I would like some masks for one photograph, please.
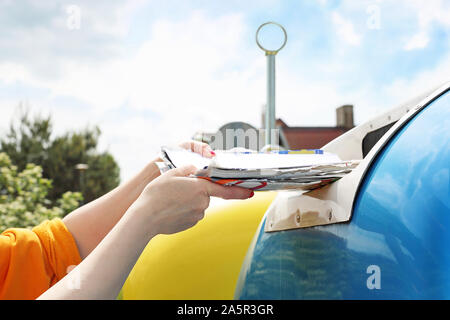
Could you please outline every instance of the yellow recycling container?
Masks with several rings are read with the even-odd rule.
[[[275,196],[277,192],[256,192],[252,199],[227,201],[211,207],[207,211],[204,219],[191,229],[172,235],[159,235],[151,240],[143,252],[122,288],[121,298],[126,299],[232,299],[243,260],[256,230],[265,212]]]

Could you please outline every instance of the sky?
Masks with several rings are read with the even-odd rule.
[[[231,121],[245,121],[259,128],[262,108],[266,98],[266,62],[264,54],[255,44],[255,33],[259,25],[270,20],[284,25],[288,35],[287,45],[276,55],[276,116],[292,126],[335,126],[335,108],[343,104],[354,104],[355,123],[361,123],[450,79],[450,0],[297,0],[293,1],[257,0],[148,0],[116,1],[112,0],[80,1],[0,0],[0,135],[5,133],[11,121],[17,117],[19,106],[26,105],[33,114],[52,115],[55,134],[98,125],[102,131],[99,148],[112,153],[121,168],[121,180],[127,180],[157,155],[161,145],[171,145],[191,138],[196,131],[216,132],[221,125]],[[277,41],[266,31],[266,39]]]

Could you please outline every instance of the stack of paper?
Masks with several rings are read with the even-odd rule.
[[[192,165],[196,166],[198,170],[195,175],[202,178],[227,186],[235,185],[254,190],[287,190],[292,189],[311,190],[326,185],[339,179],[350,172],[358,165],[359,161],[341,161],[337,155],[318,150],[306,150],[267,152],[263,153],[251,152],[216,151],[216,156],[211,159],[205,158],[196,153],[181,149],[162,148],[162,155],[166,165],[170,168]]]

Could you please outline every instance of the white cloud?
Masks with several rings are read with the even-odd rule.
[[[24,83],[28,86],[47,88],[51,94],[45,99],[32,99],[31,104],[35,109],[51,111],[54,115],[57,128],[69,129],[78,128],[80,118],[92,124],[100,124],[104,134],[102,145],[111,149],[123,168],[123,177],[128,176],[146,163],[152,155],[156,154],[161,144],[174,143],[190,138],[195,131],[203,129],[213,131],[227,121],[242,120],[259,124],[260,105],[264,100],[263,85],[264,57],[254,52],[259,59],[249,56],[245,43],[246,26],[241,14],[230,14],[212,18],[201,12],[196,12],[179,21],[159,20],[152,25],[149,40],[145,41],[134,54],[98,62],[95,67],[80,60],[72,59],[61,61],[62,78],[48,78],[34,72],[25,64],[14,62],[0,62],[0,81],[6,84]],[[72,97],[91,107],[80,112],[72,107],[61,105],[55,106],[53,100],[59,97]],[[152,115],[141,119],[132,115],[150,111]],[[244,65],[244,68],[229,68],[229,65]],[[110,114],[116,114],[118,118],[111,118]]]
[[[31,75],[27,68],[23,65],[15,63],[7,62],[3,62],[5,63],[0,63],[0,81],[1,81],[5,84],[10,84],[18,81],[27,82],[31,80]]]
[[[332,12],[332,20],[336,27],[336,31],[339,37],[345,42],[350,45],[354,46],[358,46],[361,42],[361,35],[357,33],[354,28],[353,23],[349,20],[343,17],[337,12]]]
[[[429,0],[425,1],[421,0],[407,0],[406,2],[417,10],[418,19],[420,27],[426,27],[435,22],[448,27],[450,26],[450,3],[445,0]]]
[[[10,124],[10,120],[14,115],[15,111],[16,111],[19,104],[20,103],[16,100],[12,99],[1,99],[0,102],[0,108],[2,116],[0,118],[0,135],[2,135],[6,133],[8,129]]]
[[[418,30],[416,34],[411,37],[407,42],[404,47],[405,50],[423,49],[429,44],[430,40],[429,35],[434,24],[437,24],[446,27],[450,27],[450,4],[448,1],[438,0],[430,0],[426,1],[416,0],[405,1],[406,6],[412,7],[416,13],[417,11]]]
[[[388,98],[390,100],[401,102],[408,100],[434,87],[444,83],[450,81],[450,54],[448,54],[434,68],[419,73],[413,77],[409,78],[402,78],[396,79],[391,83],[387,85],[383,88],[383,92]]]
[[[324,7],[328,4],[328,0],[316,0],[319,5],[323,7]]]
[[[107,63],[101,63],[94,69],[89,65],[73,62],[66,62],[63,67],[65,75],[63,81],[47,81],[46,86],[51,89],[52,97],[65,96],[74,97],[92,106],[89,116],[99,119],[113,112],[123,105],[128,105],[121,112],[128,113],[120,118],[100,121],[105,137],[103,144],[111,149],[119,160],[124,172],[122,176],[129,176],[156,154],[161,144],[176,143],[183,139],[189,139],[196,130],[215,130],[226,121],[241,120],[259,124],[260,105],[265,100],[263,82],[264,63],[263,56],[258,54],[255,62],[245,49],[244,35],[247,29],[240,14],[225,15],[214,19],[201,12],[195,12],[184,20],[178,21],[160,20],[155,22],[152,27],[149,40],[143,43],[135,54],[124,59],[116,59]],[[146,110],[151,111],[154,116],[143,119],[132,116]],[[246,65],[242,70],[227,67],[234,64]],[[28,82],[39,83],[30,76]],[[23,79],[27,73],[17,73]],[[65,116],[55,111],[61,117]]]
[[[425,32],[421,31],[415,35],[405,44],[404,49],[408,51],[411,50],[417,49],[421,49],[425,48],[428,44],[430,40],[428,36]]]

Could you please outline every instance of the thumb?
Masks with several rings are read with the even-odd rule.
[[[246,199],[252,197],[254,193],[252,190],[247,189],[235,186],[223,186],[216,183],[204,180],[205,186],[209,196],[214,196],[219,197],[225,199]]]
[[[185,166],[173,169],[168,172],[169,173],[174,176],[183,177],[189,176],[190,174],[194,174],[198,169],[193,165],[187,165]]]

